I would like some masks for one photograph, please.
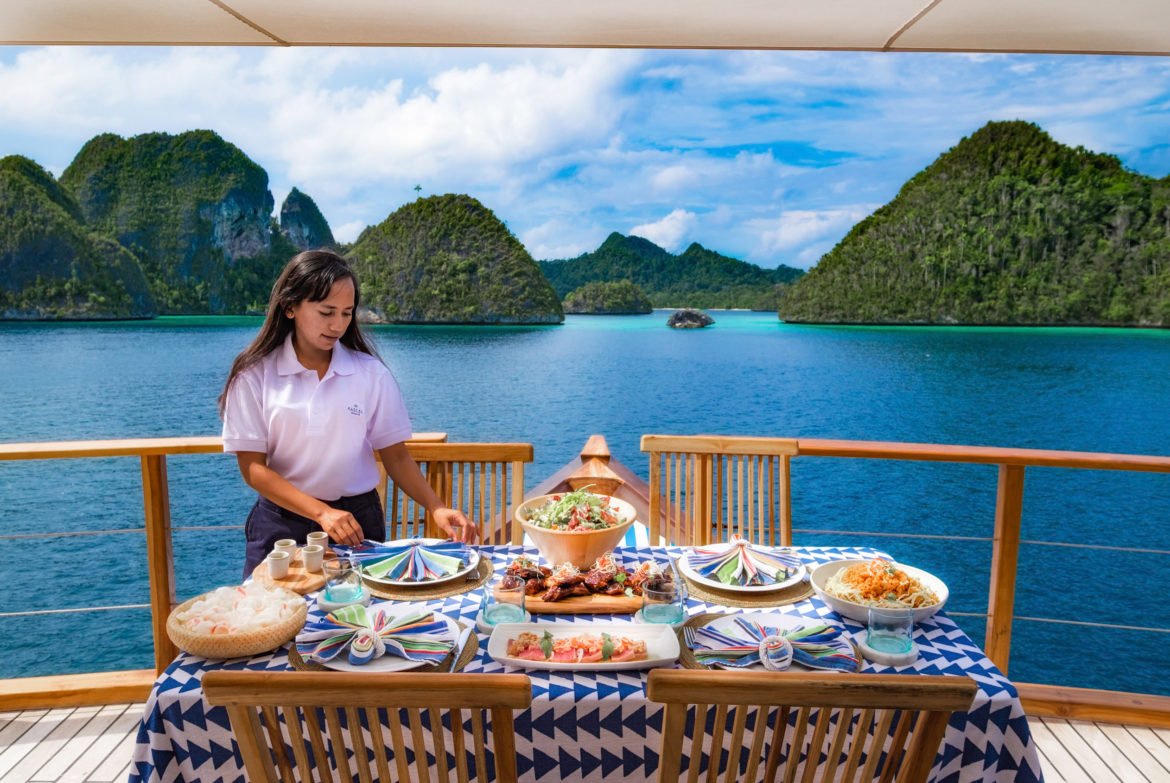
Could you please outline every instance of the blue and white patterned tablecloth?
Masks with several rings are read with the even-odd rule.
[[[587,783],[604,779],[653,778],[657,766],[663,708],[646,700],[646,672],[574,673],[529,671],[534,691],[531,709],[516,716],[518,767],[521,781],[558,780]],[[968,675],[978,683],[979,690],[970,711],[953,716],[931,779],[939,783],[1010,783],[1042,780],[1037,751],[1015,688],[951,619],[942,614],[914,628],[921,656],[914,665],[896,669],[866,663],[864,671]],[[201,675],[210,670],[284,670],[290,668],[286,649],[274,653],[229,661],[212,661],[183,654],[158,679],[147,702],[134,753],[131,781],[233,783],[244,780],[241,761],[232,739],[226,709],[209,707],[201,690]],[[461,595],[427,602],[427,607],[461,620],[475,622],[482,590],[475,590]],[[863,626],[839,616],[816,598],[780,608],[784,612],[831,619],[857,634]],[[798,548],[809,562],[882,555],[874,550],[853,548]],[[625,563],[653,557],[664,562],[680,548],[620,548],[616,553]],[[492,558],[498,571],[519,554],[537,554],[531,547],[482,547],[481,553]],[[480,635],[480,655],[464,669],[466,673],[512,671],[486,656],[487,637]],[[628,616],[537,616],[538,621],[561,622],[624,621]],[[690,598],[688,614],[724,609]]]

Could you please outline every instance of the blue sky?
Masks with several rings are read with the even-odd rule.
[[[347,241],[415,196],[413,186],[421,183],[424,194],[467,192],[491,207],[537,258],[570,257],[594,248],[612,231],[640,234],[675,252],[694,242],[763,265],[813,266],[856,222],[893,197],[910,176],[990,119],[1024,119],[1036,122],[1061,142],[1115,154],[1130,168],[1158,178],[1170,174],[1170,61],[1165,58],[1005,55],[586,50],[170,48],[91,48],[0,49],[0,154],[24,154],[58,175],[93,134],[214,129],[267,169],[277,206],[293,185],[315,198],[339,238]]]

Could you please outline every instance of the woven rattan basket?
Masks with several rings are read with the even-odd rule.
[[[272,650],[293,639],[303,627],[307,616],[307,605],[303,600],[291,617],[275,625],[250,631],[227,634],[198,633],[188,630],[176,619],[179,613],[187,609],[203,596],[201,595],[182,603],[173,610],[168,619],[167,626],[168,636],[175,645],[187,653],[207,658],[223,659],[249,656]],[[283,589],[276,589],[286,597],[293,596],[299,599],[299,595]]]

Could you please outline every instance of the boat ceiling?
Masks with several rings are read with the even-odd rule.
[[[666,0],[422,0],[3,0],[0,4],[0,44],[14,45],[441,46],[787,49],[826,50],[1170,54],[1170,3],[1166,0]]]

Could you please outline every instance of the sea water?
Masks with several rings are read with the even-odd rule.
[[[416,431],[444,431],[452,441],[522,441],[534,444],[535,460],[524,472],[529,490],[578,454],[589,434],[605,434],[615,458],[646,479],[649,465],[638,444],[642,433],[707,433],[940,443],[1170,455],[1170,332],[1155,330],[822,327],[783,325],[773,314],[715,311],[713,328],[671,331],[663,311],[636,317],[572,316],[557,327],[374,327],[369,333],[401,385]],[[1010,674],[1017,680],[1170,694],[1160,668],[1163,634],[1132,627],[1170,628],[1170,477],[1164,475],[1032,468],[1027,471]],[[5,546],[0,579],[19,584],[33,562],[50,588],[0,593],[0,677],[140,668],[152,666],[140,462],[133,458],[0,462],[0,533]],[[0,323],[0,439],[11,442],[216,435],[221,430],[215,403],[231,360],[254,336],[261,319],[225,317],[86,324]],[[997,467],[802,457],[792,463],[793,512],[797,544],[875,547],[941,578],[952,591],[947,611],[978,644],[985,629]],[[177,597],[180,601],[219,585],[239,583],[244,561],[243,522],[255,498],[227,454],[168,457]],[[1081,627],[1041,622],[1045,617],[1093,623],[1094,652],[1086,655]],[[24,614],[25,612],[110,606],[82,613]],[[84,640],[62,656],[55,639]]]

